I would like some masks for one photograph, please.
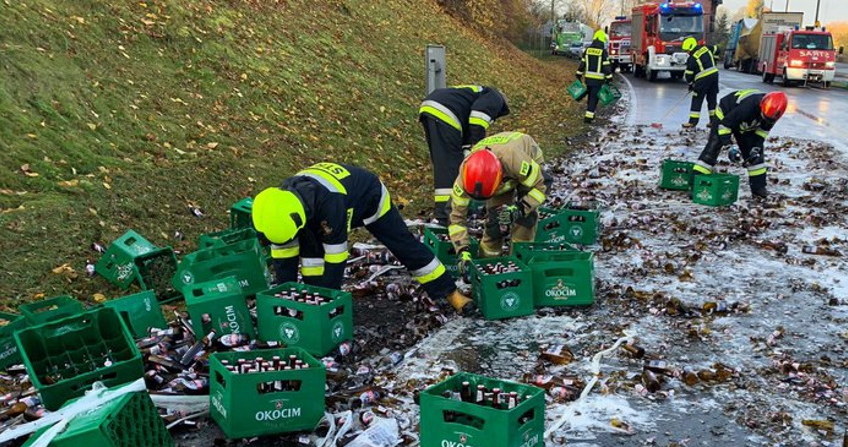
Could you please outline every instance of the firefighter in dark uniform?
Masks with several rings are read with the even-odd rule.
[[[271,243],[271,255],[277,282],[296,281],[299,263],[303,281],[308,284],[336,289],[340,289],[348,256],[348,234],[351,229],[365,226],[405,266],[433,299],[447,298],[450,304],[460,312],[472,302],[456,288],[454,279],[432,252],[411,234],[399,212],[392,204],[389,192],[376,175],[359,167],[332,163],[318,163],[283,181],[282,186],[265,189],[254,198],[252,209],[253,225],[263,238]]]
[[[460,164],[471,147],[486,136],[487,129],[497,119],[510,113],[507,100],[503,93],[492,87],[476,85],[461,85],[442,89],[436,89],[425,98],[419,109],[419,120],[423,126],[433,165],[434,187],[435,217],[438,223],[446,227],[448,223],[450,194]]]
[[[587,109],[584,116],[584,123],[592,123],[595,117],[595,113],[599,100],[599,93],[603,84],[612,81],[612,68],[606,48],[607,36],[603,30],[599,30],[595,32],[592,43],[584,52],[576,74],[577,79],[584,83],[587,89],[588,99]]]
[[[705,98],[706,99],[710,118],[710,127],[715,126],[717,97],[719,90],[719,72],[715,62],[715,55],[716,47],[711,47],[698,45],[697,40],[691,36],[683,41],[682,49],[689,53],[686,70],[684,74],[686,81],[689,85],[689,89],[692,93],[691,107],[688,122],[683,124],[683,128],[694,128],[699,122],[701,109]]]
[[[766,94],[754,89],[733,92],[722,98],[716,110],[717,126],[713,127],[707,144],[694,165],[694,174],[712,174],[720,151],[731,144],[731,136],[735,139],[741,153],[741,158],[731,151],[731,161],[737,162],[742,161],[747,168],[752,195],[761,198],[767,198],[767,168],[765,164],[763,146],[771,129],[784,113],[788,103],[787,97],[783,92],[777,91]]]

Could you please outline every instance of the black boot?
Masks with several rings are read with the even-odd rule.
[[[766,174],[762,174],[758,175],[749,177],[749,183],[751,190],[752,195],[756,198],[764,199],[768,197],[768,192],[766,186]]]
[[[450,202],[436,202],[434,212],[434,217],[438,225],[442,226],[447,228],[449,222],[450,206],[449,207]]]

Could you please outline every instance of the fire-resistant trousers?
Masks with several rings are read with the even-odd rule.
[[[462,147],[463,140],[461,131],[438,119],[426,114],[421,114],[419,118],[424,130],[433,167],[434,189],[434,216],[440,225],[447,226],[450,212],[450,196],[453,183],[457,177],[459,168],[464,158]]]
[[[704,100],[706,99],[711,124],[716,122],[716,117],[715,112],[717,104],[717,97],[719,90],[719,82],[718,73],[716,73],[695,81],[693,87],[691,105],[689,117],[689,124],[697,125],[700,118],[700,113]]]

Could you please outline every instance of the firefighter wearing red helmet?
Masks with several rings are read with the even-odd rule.
[[[452,211],[450,217],[449,236],[460,258],[460,271],[464,273],[471,258],[467,228],[467,214],[471,199],[486,200],[488,218],[480,248],[480,255],[484,257],[497,256],[501,254],[504,239],[503,228],[510,228],[512,242],[534,241],[538,216],[536,209],[545,201],[552,179],[541,166],[544,160],[542,151],[533,138],[520,132],[502,132],[484,139],[474,146],[471,153],[462,163],[451,194]]]
[[[782,116],[787,108],[788,98],[782,91],[764,93],[754,89],[735,91],[722,98],[716,111],[718,126],[712,128],[707,144],[696,162],[693,170],[694,174],[712,174],[719,154],[723,148],[730,145],[733,137],[741,152],[741,159],[747,168],[752,195],[761,198],[767,197],[767,169],[764,159],[764,143],[774,125]]]

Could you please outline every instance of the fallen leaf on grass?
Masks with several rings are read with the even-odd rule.
[[[108,190],[111,190],[111,185],[108,183],[104,182],[102,183],[104,187],[105,188]]]
[[[102,303],[106,301],[106,296],[100,293],[94,293],[92,297],[95,302],[98,303]]]
[[[58,187],[59,186],[66,187],[75,187],[79,185],[79,181],[78,179],[74,179],[74,180],[63,181],[57,182]]]
[[[29,177],[37,177],[40,175],[37,173],[32,171],[30,166],[28,163],[21,166],[20,169],[23,174]]]

